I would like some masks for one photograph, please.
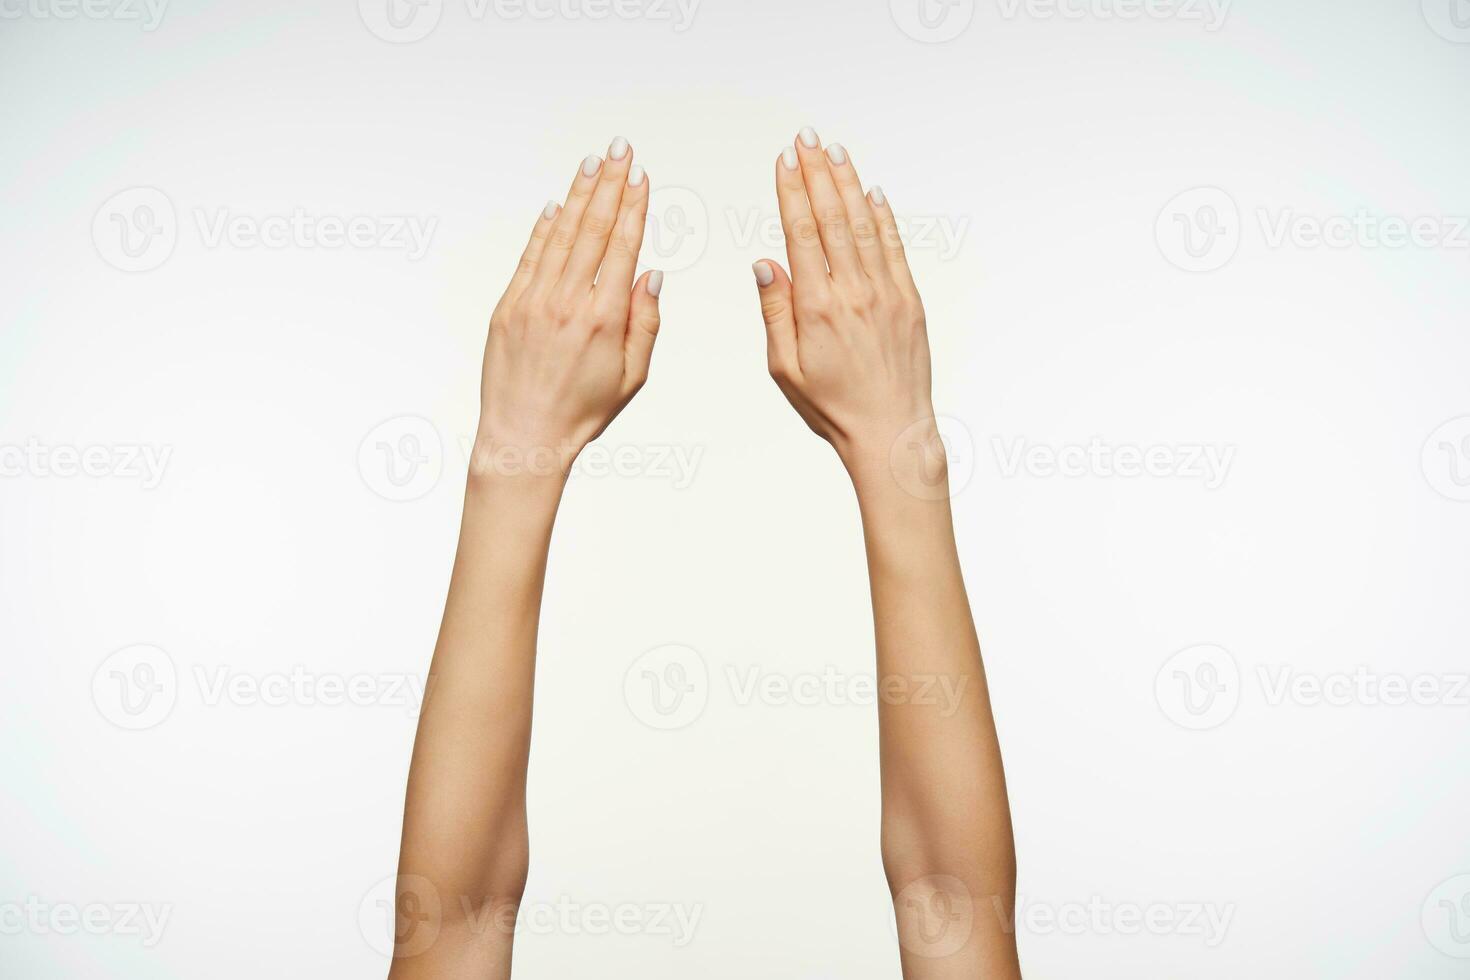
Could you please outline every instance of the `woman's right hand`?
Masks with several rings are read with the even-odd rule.
[[[931,370],[924,309],[910,272],[893,212],[880,187],[865,193],[849,154],[837,143],[822,149],[817,134],[808,126],[776,162],[776,183],[791,275],[774,260],[762,259],[754,265],[767,332],[769,372],[795,409],[817,434],[832,444],[856,479],[869,462],[888,464],[899,438],[938,447],[930,393]]]

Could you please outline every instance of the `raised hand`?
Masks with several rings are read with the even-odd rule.
[[[776,260],[760,260],[754,265],[767,332],[769,370],[781,390],[813,431],[833,444],[851,470],[870,460],[887,460],[896,438],[932,418],[930,358],[924,310],[907,263],[894,214],[882,190],[875,186],[866,195],[850,154],[838,143],[822,149],[817,134],[808,126],[776,161],[776,185],[791,271],[789,276]]]
[[[549,466],[564,471],[586,443],[600,434],[645,382],[660,321],[658,301],[664,274],[653,270],[634,282],[649,200],[649,181],[627,141],[619,137],[611,144],[606,161],[589,155],[578,170],[564,205],[549,202],[540,217],[513,278],[491,317],[482,381],[482,411],[474,459],[476,471],[518,469],[548,475]]]

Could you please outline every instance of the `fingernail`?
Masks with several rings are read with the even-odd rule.
[[[819,142],[817,132],[810,126],[805,126],[800,130],[799,137],[802,143],[808,148],[816,148]]]
[[[657,298],[661,291],[664,280],[664,273],[661,271],[653,271],[650,274],[646,284],[646,288],[650,296]]]
[[[847,155],[845,150],[840,143],[833,143],[827,147],[828,155],[833,164],[842,165],[846,163],[847,159]]]
[[[556,201],[552,200],[548,201],[543,211],[543,216],[547,221],[555,218],[561,206]]]
[[[793,171],[797,169],[798,165],[798,157],[794,146],[786,147],[782,152],[782,158],[783,166],[788,170]]]
[[[620,136],[613,140],[610,146],[609,153],[610,157],[614,160],[622,160],[627,154],[629,147],[628,141],[624,138]]]
[[[595,155],[590,155],[584,160],[581,171],[584,176],[591,177],[597,173],[602,163],[601,159]]]
[[[762,261],[758,261],[753,264],[753,269],[756,280],[759,286],[764,287],[771,285],[774,281],[775,276],[774,272],[769,263]]]
[[[638,186],[642,184],[645,176],[643,166],[635,164],[630,169],[627,182],[629,186]]]
[[[874,205],[882,206],[886,204],[886,197],[881,186],[876,185],[871,188],[869,194]]]

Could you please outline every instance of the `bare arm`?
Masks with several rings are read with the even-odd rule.
[[[578,172],[564,207],[547,205],[508,290],[491,318],[482,383],[482,406],[458,549],[410,769],[399,870],[393,980],[427,977],[502,980],[510,976],[511,944],[517,909],[527,876],[529,851],[525,797],[537,628],[550,538],[568,468],[579,450],[600,433],[645,381],[659,319],[657,299],[663,276],[652,272],[633,284],[648,202],[648,184],[625,141],[618,140],[605,162],[591,156]]]
[[[772,376],[809,426],[837,449],[857,489],[870,572],[878,660],[883,860],[895,902],[905,980],[969,980],[1020,977],[1014,934],[1009,930],[1015,890],[1015,856],[1002,766],[976,634],[960,570],[949,507],[945,453],[935,425],[930,393],[930,360],[923,309],[904,255],[892,209],[879,189],[865,195],[851,159],[839,145],[823,150],[809,128],[776,164],[776,179],[791,270],[789,278],[774,260],[756,263]]]

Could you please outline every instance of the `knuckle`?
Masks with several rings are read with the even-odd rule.
[[[876,223],[868,218],[858,218],[852,222],[852,233],[857,243],[865,247],[873,245],[878,240],[878,229]]]
[[[622,257],[626,257],[637,253],[638,247],[633,237],[624,230],[613,235],[609,242],[608,249],[609,253]]]
[[[794,239],[798,242],[804,244],[812,244],[820,240],[820,232],[814,218],[804,216],[797,219],[792,223],[791,230]]]
[[[582,224],[582,231],[587,235],[597,238],[606,238],[610,233],[613,226],[613,221],[605,216],[590,214],[584,217]]]
[[[559,225],[550,232],[548,243],[550,247],[558,249],[569,249],[576,240],[576,230],[569,226]]]

